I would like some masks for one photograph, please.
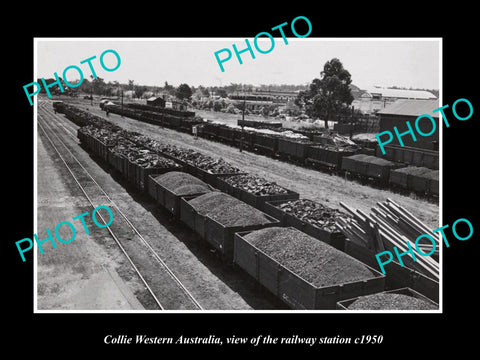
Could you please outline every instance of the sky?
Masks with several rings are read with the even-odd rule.
[[[258,53],[252,39],[248,39],[256,56],[254,60],[248,51],[241,54],[243,64],[239,64],[232,47],[234,43],[240,51],[246,48],[245,38],[201,38],[197,39],[175,38],[57,38],[36,38],[36,77],[53,78],[55,71],[61,77],[65,68],[73,64],[81,68],[86,79],[90,77],[91,72],[87,63],[79,64],[84,60],[96,55],[92,62],[97,75],[107,81],[117,81],[124,84],[133,79],[135,84],[153,86],[163,86],[165,81],[174,86],[184,83],[195,86],[219,86],[237,83],[258,85],[279,84],[306,85],[319,76],[325,62],[337,57],[352,76],[352,83],[362,88],[374,86],[393,86],[432,89],[440,89],[441,57],[441,38],[367,38],[357,39],[335,38],[287,38],[288,44],[280,37],[275,39],[273,50],[266,54]],[[101,67],[99,59],[103,51],[114,49],[122,59],[117,71],[108,72]],[[226,71],[221,70],[213,53],[226,48],[232,52],[231,60],[222,63]],[[261,37],[257,43],[261,50],[268,50],[272,45],[268,37]],[[114,67],[117,61],[112,53],[106,53],[104,60],[107,67]],[[67,79],[72,82],[80,77],[74,68],[67,71]],[[228,52],[222,52],[219,56],[223,58]]]

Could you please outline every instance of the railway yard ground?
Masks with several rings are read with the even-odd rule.
[[[199,237],[158,205],[145,194],[141,194],[102,163],[92,158],[80,145],[77,136],[78,126],[52,109],[52,101],[44,97],[38,97],[37,149],[37,229],[39,238],[46,238],[44,230],[87,211],[91,212],[95,206],[106,205],[115,209],[114,215],[116,239],[105,229],[92,228],[90,236],[79,230],[74,242],[67,244],[58,244],[56,249],[46,248],[44,254],[37,254],[37,309],[42,310],[157,310],[162,308],[176,310],[202,309],[209,310],[263,310],[288,309],[286,305],[256,283],[237,267],[224,264],[214,251],[205,245]],[[377,187],[362,184],[358,181],[246,151],[241,152],[236,148],[166,128],[113,114],[106,115],[95,101],[92,107],[89,100],[78,99],[70,100],[59,99],[102,117],[127,130],[141,133],[164,143],[190,148],[216,158],[220,157],[239,169],[271,180],[280,185],[299,193],[301,197],[316,201],[341,210],[340,202],[367,212],[379,202],[389,198],[408,209],[414,215],[432,229],[439,227],[439,204],[416,195],[405,195]],[[175,275],[175,279],[159,275],[166,268]],[[142,277],[131,267],[131,261],[140,267]],[[79,177],[88,178],[81,188],[77,182]]]

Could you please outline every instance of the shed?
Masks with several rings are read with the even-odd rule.
[[[151,97],[147,99],[147,105],[151,106],[155,106],[164,108],[165,106],[165,101],[163,98],[159,97]]]
[[[438,150],[439,142],[439,112],[435,113],[432,111],[439,108],[439,99],[420,100],[412,99],[399,99],[381,110],[377,113],[379,117],[380,132],[387,131],[394,133],[394,126],[396,126],[399,133],[405,133],[408,129],[407,120],[414,130],[416,141],[413,141],[412,137],[409,133],[401,137],[405,146],[433,150]],[[415,122],[418,117],[425,114],[430,115],[435,121],[435,130],[431,136],[422,136],[415,130]],[[427,117],[418,122],[418,126],[421,132],[426,133],[430,133],[433,128],[433,124]],[[398,138],[395,136],[390,144],[400,145]]]

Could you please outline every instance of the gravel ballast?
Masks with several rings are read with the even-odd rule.
[[[437,308],[435,305],[424,300],[407,295],[391,293],[379,293],[374,295],[363,296],[351,303],[347,308],[350,310],[436,310]]]
[[[264,213],[241,201],[227,194],[213,190],[212,192],[202,195],[189,201],[189,204],[200,214],[204,216],[208,216],[225,226],[244,226],[270,223],[271,221]]]
[[[374,273],[364,264],[344,253],[298,230],[291,228],[270,227],[265,229],[257,230],[249,233],[244,236],[245,240],[256,247],[288,269],[316,287],[321,287],[330,286],[371,279],[374,277]]]

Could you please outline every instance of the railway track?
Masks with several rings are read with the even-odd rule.
[[[76,133],[74,127],[61,121],[60,117],[46,107],[51,102],[39,101],[37,118],[38,124],[38,132],[49,144],[62,161],[66,168],[93,208],[102,205],[108,206],[114,215],[112,224],[107,228],[111,236],[143,283],[154,301],[155,309],[166,310],[204,310],[200,304],[176,275],[142,235],[122,210],[117,205],[86,168],[75,154],[74,147],[65,139],[66,135],[77,142]]]

